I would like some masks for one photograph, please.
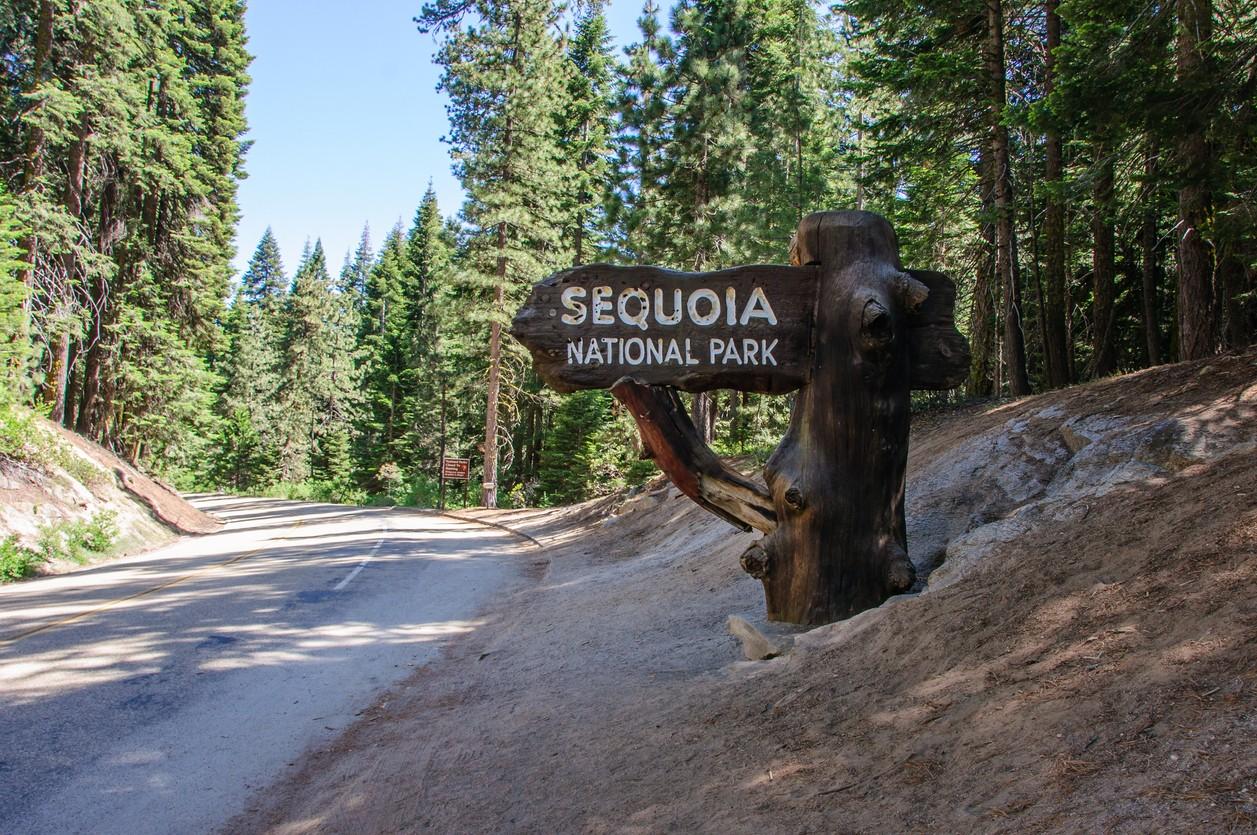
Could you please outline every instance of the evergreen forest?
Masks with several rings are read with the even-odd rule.
[[[526,353],[504,330],[532,284],[560,268],[599,261],[705,271],[743,263],[784,262],[798,220],[816,209],[858,208],[886,215],[898,232],[904,264],[947,272],[958,284],[957,321],[971,342],[973,365],[963,389],[918,397],[922,409],[978,398],[1016,397],[1167,362],[1196,359],[1249,345],[1257,334],[1257,5],[1250,0],[844,0],[828,6],[801,0],[680,0],[670,9],[645,0],[634,43],[614,49],[602,0],[438,0],[415,9],[414,38],[434,38],[448,107],[447,145],[466,198],[462,206],[439,206],[434,191],[416,195],[413,219],[390,230],[363,230],[356,250],[333,263],[316,237],[296,264],[283,264],[276,236],[236,242],[237,184],[247,169],[246,112],[250,59],[242,0],[7,0],[0,9],[0,410],[34,409],[181,487],[352,502],[435,504],[441,454],[472,459],[471,504],[531,505],[573,502],[642,482],[656,470],[640,457],[632,421],[603,390],[562,396],[540,386]],[[785,426],[791,399],[720,391],[692,396],[694,420],[720,453],[753,457],[775,444]],[[230,267],[237,245],[254,252],[242,277]]]

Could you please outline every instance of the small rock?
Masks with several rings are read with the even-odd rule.
[[[1091,439],[1077,432],[1068,425],[1064,424],[1059,427],[1059,432],[1063,441],[1072,454],[1075,454],[1087,445],[1091,443]]]
[[[731,634],[741,642],[744,655],[748,660],[766,660],[780,655],[783,651],[779,646],[770,640],[746,620],[736,615],[729,615],[727,622],[728,628]]]

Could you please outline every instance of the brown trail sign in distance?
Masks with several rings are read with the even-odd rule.
[[[441,475],[444,479],[451,480],[468,480],[470,471],[470,459],[462,458],[442,458],[442,464]]]
[[[866,212],[821,212],[801,221],[790,257],[795,266],[758,266],[690,275],[651,268],[584,267],[562,272],[538,284],[515,320],[512,333],[532,351],[540,377],[559,391],[607,387],[632,410],[648,452],[684,494],[734,524],[766,533],[742,556],[742,566],[764,584],[769,619],[815,625],[849,617],[911,587],[915,571],[907,556],[903,501],[908,439],[910,389],[949,389],[968,374],[969,347],[954,325],[955,284],[941,273],[902,270],[893,229],[882,217]],[[764,468],[766,487],[730,469],[704,444],[673,388],[697,391],[720,387],[779,394],[799,388],[788,431]]]

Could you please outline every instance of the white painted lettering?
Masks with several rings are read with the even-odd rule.
[[[569,365],[574,364],[582,364],[584,361],[584,339],[577,341],[569,340],[567,344],[567,362]]]
[[[778,340],[774,339],[770,344],[765,340],[761,340],[762,347],[761,354],[763,365],[771,365],[775,366],[778,364],[773,356],[772,352],[778,344]]]
[[[684,364],[678,343],[676,339],[669,339],[665,359],[666,363],[674,363],[678,365]]]
[[[726,288],[725,293],[726,321],[727,325],[732,326],[737,323],[736,303],[737,299],[736,287],[731,286]]]
[[[587,293],[585,287],[566,287],[561,294],[561,301],[564,307],[571,312],[562,315],[561,320],[567,325],[579,325],[585,321],[587,314],[587,306],[578,299],[584,299]]]
[[[725,343],[723,339],[717,338],[713,338],[709,340],[709,363],[715,364],[719,355],[724,349]]]
[[[778,321],[761,287],[755,287],[740,318],[740,325],[746,326],[752,318],[762,318],[767,320],[770,325],[776,325]]]
[[[642,338],[636,337],[632,337],[622,342],[621,349],[623,361],[631,365],[640,365],[644,359],[645,349]],[[634,356],[634,349],[637,354]]]
[[[700,326],[709,326],[718,320],[720,316],[720,298],[713,290],[706,288],[701,288],[691,294],[687,304],[687,311],[692,322]],[[697,310],[699,301],[706,301],[710,307],[707,312],[700,315]]]
[[[620,321],[627,325],[635,326],[644,331],[648,329],[647,318],[649,314],[649,297],[643,290],[636,288],[627,288],[620,293],[617,303],[617,310]],[[638,311],[634,314],[630,314],[628,308],[632,301],[637,301]]]
[[[657,323],[663,325],[675,325],[679,323],[683,314],[682,290],[678,289],[673,291],[673,312],[666,315],[663,310],[664,290],[656,288],[654,292],[654,318]]]
[[[744,364],[753,365],[759,365],[758,359],[759,343],[753,339],[743,339],[743,360]]]
[[[730,339],[721,361],[722,364],[729,364],[731,360],[735,364],[742,364],[742,360],[738,353],[737,349],[736,340]]]
[[[653,364],[664,364],[664,356],[663,339],[646,339],[646,362],[648,365]]]
[[[612,310],[612,303],[608,300],[612,293],[612,288],[608,286],[599,286],[592,289],[592,322],[596,324],[605,325],[614,323],[614,318],[605,312]]]
[[[691,348],[691,340],[688,338],[685,339],[685,352],[686,356],[685,365],[698,365],[700,361],[693,356]]]

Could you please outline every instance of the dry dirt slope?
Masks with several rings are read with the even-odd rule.
[[[150,549],[174,540],[182,533],[209,533],[222,525],[219,521],[192,507],[178,495],[107,450],[49,421],[34,417],[34,431],[43,437],[31,438],[33,453],[28,461],[16,460],[0,454],[0,539],[14,533],[27,544],[33,544],[41,526],[69,519],[86,519],[104,510],[115,514],[120,539],[108,557]],[[43,565],[44,572],[76,569],[77,563]]]
[[[1164,368],[1067,391],[923,421],[914,428],[909,510],[914,559],[925,568],[942,560],[925,593],[800,636],[790,654],[768,662],[743,662],[723,623],[731,612],[752,617],[763,607],[757,583],[739,575],[735,559],[750,539],[665,489],[633,498],[607,516],[605,506],[499,516],[543,540],[538,582],[459,646],[459,651],[380,701],[334,748],[312,754],[232,825],[236,832],[518,832],[1257,831],[1257,352]]]

